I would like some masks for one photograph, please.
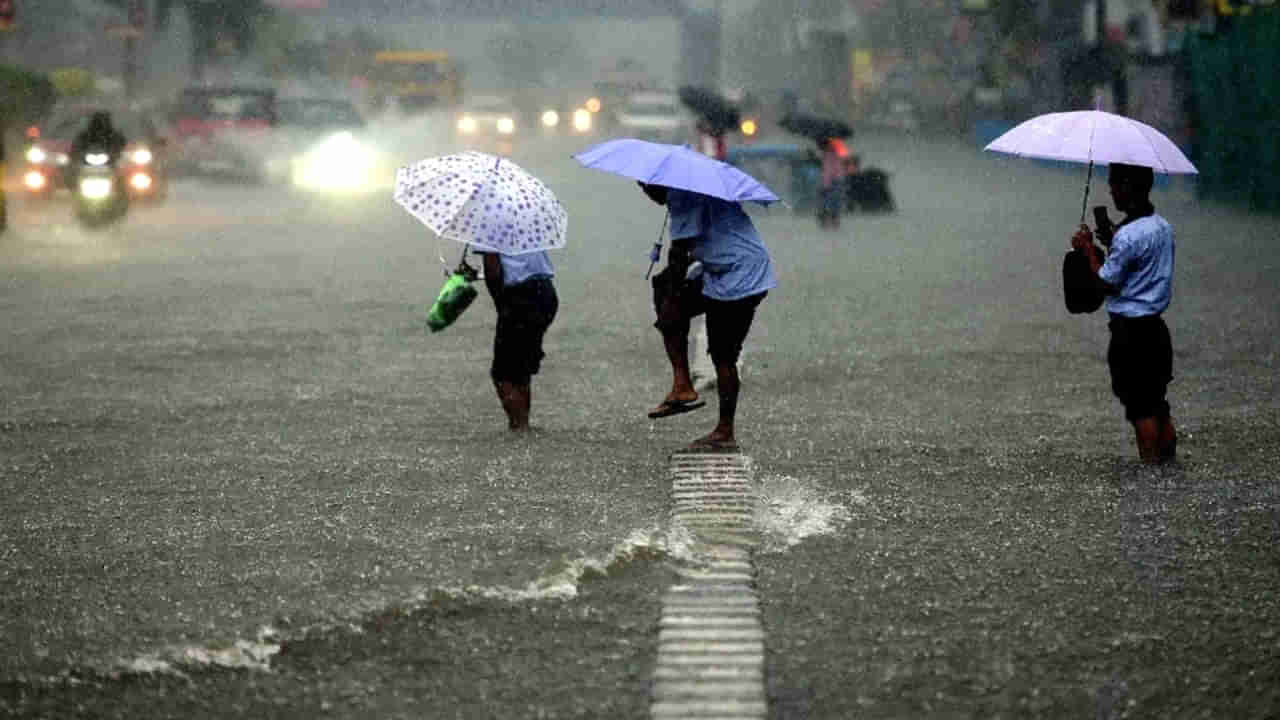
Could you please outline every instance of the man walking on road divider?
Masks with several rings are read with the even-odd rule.
[[[664,346],[673,369],[673,387],[661,403],[649,413],[649,418],[661,418],[682,413],[704,405],[692,383],[689,367],[688,344],[691,317],[706,313],[709,352],[716,371],[719,402],[719,420],[712,432],[690,444],[690,449],[723,450],[736,449],[735,418],[740,386],[737,361],[758,305],[777,284],[770,255],[741,204],[664,186],[640,183],[641,188],[653,202],[667,207],[671,218],[670,247],[667,266],[653,278],[656,327],[663,335]]]

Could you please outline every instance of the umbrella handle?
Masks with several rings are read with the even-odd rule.
[[[1091,159],[1088,168],[1088,172],[1084,189],[1084,197],[1082,202],[1082,206],[1080,224],[1084,224],[1088,202],[1088,199],[1093,169],[1093,163]]]

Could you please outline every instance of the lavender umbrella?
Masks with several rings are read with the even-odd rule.
[[[702,154],[688,147],[625,138],[610,141],[594,146],[573,157],[585,167],[606,171],[646,183],[685,190],[735,202],[756,202],[765,206],[780,199],[759,181],[735,167]]]
[[[1029,119],[1003,134],[986,146],[985,150],[1025,157],[1089,164],[1089,175],[1086,181],[1084,206],[1086,206],[1093,166],[1117,163],[1150,167],[1156,172],[1167,174],[1198,174],[1197,170],[1174,143],[1153,127],[1132,119],[1098,110],[1046,114]]]

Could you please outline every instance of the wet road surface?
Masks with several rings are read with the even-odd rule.
[[[85,234],[57,207],[17,216],[0,243],[0,480],[7,498],[0,539],[0,713],[18,717],[648,717],[662,595],[683,555],[672,535],[667,455],[714,423],[709,410],[655,423],[643,415],[666,389],[643,268],[662,216],[626,181],[578,168],[563,145],[524,149],[515,158],[553,187],[570,212],[570,248],[554,255],[561,306],[534,389],[533,435],[510,438],[487,376],[494,315],[486,297],[443,334],[424,333],[424,313],[457,249],[432,239],[384,195],[339,202],[273,189],[184,181],[164,208],[141,208],[123,227]],[[1108,389],[1103,316],[1068,316],[1061,305],[1059,266],[1080,211],[1079,174],[981,154],[961,143],[871,136],[858,148],[867,162],[891,170],[898,213],[849,217],[835,234],[781,208],[754,213],[778,264],[781,286],[761,307],[746,350],[739,433],[761,491],[757,589],[762,608],[771,717],[1158,717],[1212,714],[1261,718],[1278,711],[1277,564],[1280,419],[1274,378],[1280,313],[1277,219],[1199,204],[1184,184],[1157,191],[1153,201],[1178,231],[1172,398],[1183,462],[1157,473],[1135,467],[1132,435]]]

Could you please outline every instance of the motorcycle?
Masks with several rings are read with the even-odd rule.
[[[123,186],[114,161],[110,153],[97,149],[90,149],[80,158],[75,189],[75,212],[78,219],[85,227],[98,227],[118,220],[126,214],[128,207],[128,195]]]

